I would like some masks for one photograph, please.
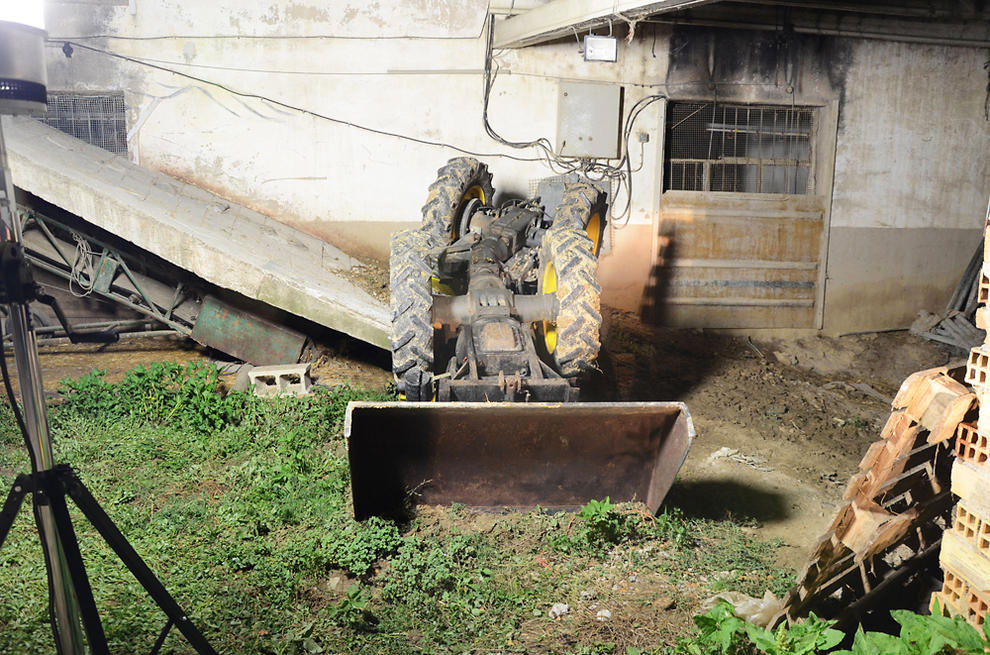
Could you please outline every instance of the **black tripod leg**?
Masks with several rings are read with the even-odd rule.
[[[33,487],[30,477],[23,474],[19,474],[12,485],[2,509],[0,512],[0,546],[2,546],[22,505],[24,499],[29,489]]]
[[[216,652],[205,638],[126,539],[81,481],[71,469],[67,469],[63,471],[67,491],[89,521],[97,530],[111,548],[196,651],[201,655],[216,655]]]
[[[35,502],[41,501],[39,497],[43,488],[51,510],[77,601],[90,652],[94,655],[109,655],[109,650],[85,567],[65,500],[64,490],[59,480],[49,472],[43,472],[45,482],[35,493]]]

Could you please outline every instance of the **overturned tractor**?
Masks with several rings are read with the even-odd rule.
[[[381,516],[403,517],[412,504],[461,504],[492,507],[577,507],[593,497],[643,501],[655,512],[670,487],[688,451],[694,432],[686,407],[680,403],[577,403],[583,374],[594,369],[600,346],[600,293],[596,270],[607,214],[606,195],[589,182],[566,185],[552,215],[536,200],[509,200],[496,209],[492,204],[493,188],[487,167],[473,159],[459,158],[446,163],[430,187],[421,227],[394,234],[391,245],[392,360],[397,386],[407,402],[350,403],[345,424],[356,517]]]
[[[407,400],[474,401],[577,401],[580,374],[594,368],[600,345],[600,286],[597,280],[597,259],[602,243],[607,213],[606,194],[589,183],[568,184],[553,214],[549,214],[538,200],[513,200],[494,208],[492,178],[486,166],[470,158],[457,158],[441,168],[429,192],[421,227],[394,234],[391,244],[390,270],[393,370],[398,388]]]

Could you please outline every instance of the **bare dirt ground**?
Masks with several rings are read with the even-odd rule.
[[[603,374],[590,391],[593,398],[621,400],[679,400],[688,404],[698,436],[668,501],[689,514],[711,518],[733,517],[751,520],[758,535],[783,539],[779,564],[799,569],[841,496],[843,487],[870,443],[876,439],[889,411],[889,403],[901,382],[911,372],[944,364],[961,354],[902,332],[861,335],[840,338],[806,337],[795,339],[755,340],[704,331],[670,330],[645,326],[632,314],[607,310],[608,335],[602,364]],[[42,346],[40,359],[46,391],[54,393],[61,378],[77,377],[94,369],[106,369],[108,381],[119,380],[129,369],[157,361],[207,361],[212,354],[188,340],[171,337],[124,341],[110,346]],[[391,381],[387,357],[348,341],[324,346],[312,369],[321,383],[381,388]]]
[[[876,440],[890,411],[889,403],[904,378],[912,372],[944,364],[960,354],[902,331],[834,338],[812,336],[795,339],[755,340],[698,331],[676,331],[645,327],[634,316],[612,311],[604,367],[607,388],[614,388],[617,400],[679,400],[687,403],[698,435],[668,501],[692,514],[714,519],[730,515],[754,521],[761,537],[783,539],[778,564],[800,569],[817,537],[823,533],[848,479],[855,471],[869,444]]]

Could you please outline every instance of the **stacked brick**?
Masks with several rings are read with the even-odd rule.
[[[943,520],[953,505],[949,489],[950,447],[960,424],[969,416],[976,396],[953,376],[961,377],[962,370],[949,372],[945,367],[915,373],[905,380],[893,402],[892,411],[878,441],[872,444],[847,486],[842,503],[795,587],[787,594],[779,620],[795,621],[811,613],[836,619],[840,628],[854,628],[875,598],[889,591],[901,572],[939,551],[945,525]]]
[[[955,445],[955,458],[951,473],[951,492],[959,499],[954,510],[952,523],[943,536],[940,560],[944,576],[943,589],[933,594],[931,603],[933,612],[937,604],[943,615],[962,616],[977,628],[985,622],[990,604],[990,339],[983,344],[971,350],[967,365],[965,380],[976,393],[978,409],[976,420],[961,423],[958,427]],[[977,310],[977,326],[986,331],[989,316],[986,306]],[[979,289],[980,303],[986,303],[988,294],[987,276],[983,274]],[[985,252],[985,262],[990,253]]]

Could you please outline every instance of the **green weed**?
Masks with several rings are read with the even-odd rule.
[[[129,540],[221,653],[372,653],[525,652],[530,645],[555,652],[630,653],[615,635],[556,636],[553,630],[571,625],[577,612],[554,623],[545,613],[556,601],[580,606],[582,590],[596,590],[598,603],[619,602],[609,575],[626,585],[633,570],[678,584],[687,575],[713,580],[722,570],[738,573],[725,587],[754,586],[771,572],[774,546],[743,537],[739,525],[690,520],[673,508],[654,518],[639,505],[592,500],[578,514],[512,513],[475,525],[472,510],[457,506],[436,513],[434,524],[418,519],[406,526],[375,518],[360,523],[351,518],[350,477],[341,428],[347,401],[389,398],[388,393],[318,387],[312,397],[263,399],[242,393],[223,394],[215,367],[160,364],[134,370],[118,383],[109,383],[102,371],[62,383],[64,402],[50,411],[58,460],[71,462]],[[29,511],[22,511],[0,554],[0,652],[51,653],[44,569]],[[148,652],[163,621],[150,599],[83,520],[76,525],[112,652]],[[0,469],[9,483],[13,472],[27,470],[26,456],[8,407],[0,406]],[[189,652],[180,635],[171,635],[162,652]],[[351,581],[347,593],[338,592],[340,579]],[[728,544],[725,557],[699,551],[718,550]]]
[[[782,624],[775,630],[766,629],[749,623],[736,616],[728,603],[720,602],[706,614],[694,617],[696,629],[690,637],[680,639],[670,655],[741,655],[755,653],[771,655],[812,655],[830,651],[846,636],[832,627],[834,621],[822,620],[812,613],[804,620],[789,626]],[[899,635],[857,630],[850,650],[835,650],[832,655],[933,655],[941,653],[966,654],[984,653],[990,650],[990,613],[981,633],[960,617],[942,617],[936,605],[936,611],[931,617],[903,610],[891,610],[891,615],[900,626]]]
[[[373,626],[374,618],[368,607],[370,598],[360,586],[352,585],[348,590],[345,597],[331,609],[331,617],[339,625],[357,628],[365,628]]]
[[[730,605],[724,602],[720,602],[706,614],[694,617],[696,630],[693,636],[679,641],[673,652],[677,655],[739,655],[757,652],[769,655],[812,655],[827,651],[836,646],[844,637],[844,633],[831,628],[833,621],[823,621],[812,613],[808,618],[789,627],[783,624],[775,631],[756,626],[736,617]]]
[[[563,552],[584,552],[605,555],[612,546],[642,539],[655,539],[672,543],[679,547],[686,543],[689,529],[682,512],[675,508],[666,508],[657,518],[629,504],[621,505],[612,504],[610,497],[601,500],[591,500],[580,508],[579,512],[568,521],[565,529],[550,537],[551,547]]]

